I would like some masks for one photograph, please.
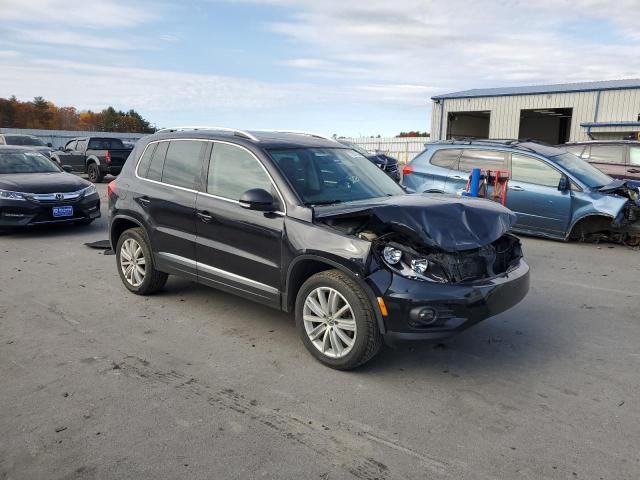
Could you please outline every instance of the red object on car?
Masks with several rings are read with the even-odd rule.
[[[408,164],[404,166],[402,171],[403,175],[408,175],[412,173],[414,171],[411,165]]]

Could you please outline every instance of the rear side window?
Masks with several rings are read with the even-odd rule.
[[[214,195],[238,201],[246,190],[260,188],[272,193],[272,187],[270,179],[261,165],[252,154],[242,148],[229,144],[215,143],[212,151],[208,173],[207,186],[207,192]]]
[[[442,149],[436,151],[431,158],[430,163],[433,165],[449,169],[457,169],[458,163],[458,159],[460,155],[461,151],[460,149]]]
[[[486,150],[464,149],[459,160],[459,171],[469,172],[474,168],[479,168],[483,170],[508,170],[507,163],[507,157],[506,152],[494,150]]]
[[[620,145],[591,145],[589,160],[593,162],[616,164],[623,164],[625,163],[624,159],[625,147]]]
[[[168,184],[193,189],[196,179],[200,175],[201,169],[201,152],[205,145],[204,141],[178,140],[169,141],[170,145],[167,151],[162,172],[162,182]]]
[[[630,157],[629,161],[630,165],[640,166],[640,146],[630,146]]]
[[[157,144],[157,145],[155,150],[152,155],[151,160],[146,177],[151,180],[157,181],[161,181],[165,158],[168,148],[170,142],[161,142]]]
[[[151,161],[152,156],[158,144],[154,143],[148,146],[145,150],[140,160],[138,165],[137,170],[138,175],[142,177],[146,177],[148,172]]]
[[[542,161],[533,157],[517,154],[512,154],[512,162],[511,181],[520,181],[537,185],[552,187],[557,188],[561,177],[560,172]]]

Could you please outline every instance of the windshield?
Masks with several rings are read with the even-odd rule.
[[[54,163],[44,156],[36,152],[5,152],[0,151],[0,174],[45,173],[56,172],[60,173],[60,169]]]
[[[41,140],[39,138],[25,135],[5,135],[5,140],[6,144],[10,145],[23,146],[46,146],[44,142]]]
[[[562,167],[590,188],[595,188],[607,185],[613,181],[613,179],[590,164],[586,161],[570,153],[566,153],[552,157],[558,165]]]
[[[121,149],[125,148],[124,145],[120,139],[110,138],[93,138],[89,141],[88,148],[91,149],[98,150]]]
[[[306,205],[326,204],[369,199],[387,196],[405,194],[404,190],[391,179],[381,170],[363,156],[351,149],[331,148],[301,148],[295,149],[269,150],[269,154],[296,191]]]

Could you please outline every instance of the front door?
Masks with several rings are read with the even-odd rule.
[[[545,234],[556,237],[564,237],[569,225],[572,206],[571,190],[559,191],[558,186],[563,174],[542,160],[528,155],[513,153],[511,159],[511,174],[508,187],[506,206],[517,214],[516,228],[523,230]]]
[[[270,178],[259,160],[245,148],[230,143],[214,142],[210,157],[205,191],[198,194],[196,206],[197,223],[197,264],[199,281],[235,293],[239,293],[261,302],[278,306],[280,299],[280,283],[281,251],[284,216],[284,206]],[[281,211],[269,213],[245,209],[238,202],[244,191],[261,188],[272,193]]]

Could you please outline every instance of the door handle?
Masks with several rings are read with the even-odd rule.
[[[463,178],[463,177],[455,175],[456,176],[452,176],[451,178],[457,180],[462,180]]]
[[[517,185],[512,185],[514,186],[509,186],[508,189],[514,191],[524,191],[524,187],[523,189],[522,187]]]
[[[639,169],[633,168],[631,169],[627,169],[628,173],[639,173],[640,171]]]
[[[209,212],[205,211],[198,211],[196,214],[200,219],[202,221],[205,223],[209,223],[213,217],[212,216]]]
[[[147,197],[145,196],[137,198],[142,205],[144,207],[148,206],[151,202],[151,200]]]

